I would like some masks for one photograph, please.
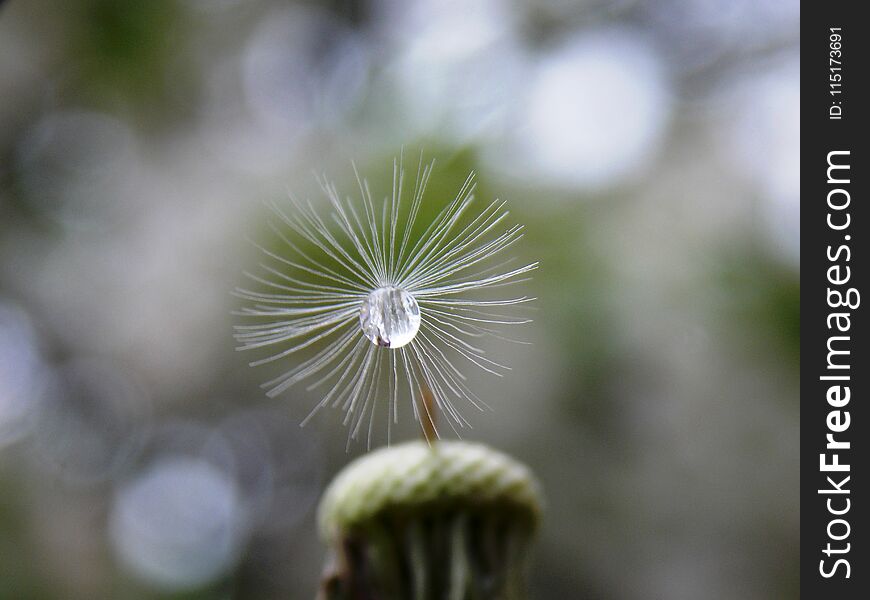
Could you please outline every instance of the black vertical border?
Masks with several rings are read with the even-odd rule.
[[[866,237],[870,236],[870,216],[867,209],[870,172],[866,137],[870,135],[866,114],[870,109],[867,90],[870,61],[870,24],[858,15],[862,2],[803,2],[801,25],[801,281],[801,594],[804,599],[847,599],[870,598],[867,581],[870,576],[870,534],[865,527],[868,495],[858,489],[870,489],[867,459],[870,415],[863,405],[868,401],[870,370],[867,353],[868,341],[864,302],[870,302],[870,292],[864,284],[869,267]],[[854,286],[862,293],[861,306],[851,311],[850,351],[851,401],[842,410],[849,410],[851,420],[849,430],[836,436],[851,443],[851,449],[841,452],[840,461],[850,465],[848,488],[852,507],[844,517],[850,524],[850,535],[840,543],[851,543],[849,553],[840,555],[848,560],[852,571],[846,580],[842,567],[833,578],[824,578],[820,572],[820,559],[830,568],[836,556],[827,557],[823,552],[829,540],[826,526],[834,517],[825,506],[828,496],[817,491],[829,486],[825,476],[838,473],[821,473],[819,455],[825,451],[829,407],[825,395],[831,382],[819,380],[826,373],[828,336],[837,334],[828,330],[827,314],[838,311],[827,306],[828,246],[835,248],[844,243],[850,244],[851,260],[847,263],[851,268],[851,281],[842,287]],[[851,197],[849,209],[851,224],[848,231],[835,231],[827,226],[827,193],[837,186],[827,184],[828,152],[848,149],[851,179],[847,187]],[[840,26],[842,37],[842,93],[837,97],[830,94],[830,28]],[[840,120],[829,119],[829,108],[839,99],[844,112]],[[839,535],[844,526],[833,529]]]

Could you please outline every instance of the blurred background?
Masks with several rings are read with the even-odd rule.
[[[313,598],[325,551],[315,529],[314,507],[330,478],[365,447],[346,449],[339,415],[327,410],[304,429],[297,426],[316,400],[297,389],[270,401],[258,386],[267,376],[234,350],[232,290],[259,258],[245,239],[265,229],[264,201],[285,198],[287,190],[319,200],[311,170],[324,171],[352,194],[350,160],[385,194],[399,149],[437,159],[431,198],[451,197],[471,168],[479,172],[479,198],[504,198],[527,231],[519,259],[542,261],[530,290],[541,299],[525,336],[535,345],[498,348],[515,370],[505,379],[478,377],[473,386],[496,410],[485,415],[464,411],[476,427],[468,437],[494,445],[533,466],[548,496],[548,511],[531,572],[531,598],[660,599],[765,599],[798,597],[799,7],[797,0],[582,0],[339,0],[319,3],[270,0],[9,0],[0,9],[0,599]]]

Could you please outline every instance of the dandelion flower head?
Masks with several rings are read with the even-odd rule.
[[[235,293],[247,303],[240,311],[246,322],[235,327],[239,349],[271,352],[251,365],[280,361],[292,362],[290,369],[262,385],[272,398],[304,380],[310,390],[319,390],[322,396],[302,424],[328,405],[343,409],[349,442],[366,432],[369,448],[378,413],[386,422],[389,443],[391,425],[398,422],[401,405],[407,403],[420,426],[439,435],[437,412],[454,432],[471,425],[459,409],[465,404],[483,411],[488,405],[468,387],[466,371],[472,367],[501,377],[510,368],[490,358],[481,346],[481,337],[504,338],[501,328],[531,322],[509,312],[534,299],[513,293],[480,299],[480,291],[504,287],[528,279],[523,276],[538,267],[536,262],[518,266],[507,252],[522,236],[522,225],[504,225],[508,212],[503,201],[495,200],[476,210],[474,173],[470,174],[456,195],[427,223],[420,217],[434,163],[424,164],[421,157],[413,184],[408,184],[401,158],[393,161],[392,191],[379,203],[354,165],[359,198],[342,198],[334,184],[321,177],[317,179],[331,209],[322,215],[310,201],[292,200],[286,210],[272,203],[275,219],[270,225],[279,242],[279,250],[258,246],[265,258],[259,274],[246,273],[258,289],[237,289]]]

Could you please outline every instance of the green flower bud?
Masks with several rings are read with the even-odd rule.
[[[319,507],[320,532],[333,548],[333,559],[324,578],[320,597],[331,600],[358,598],[408,600],[524,599],[526,554],[541,515],[542,503],[538,486],[528,468],[509,457],[480,444],[461,442],[438,442],[430,446],[424,442],[415,442],[374,451],[346,467],[331,483]]]

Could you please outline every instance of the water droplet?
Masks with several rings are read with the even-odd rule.
[[[393,287],[382,287],[373,291],[363,302],[360,313],[360,325],[363,332],[370,341],[379,346],[393,348],[399,348],[411,342],[419,330],[421,319],[418,303],[411,294],[399,288]]]

